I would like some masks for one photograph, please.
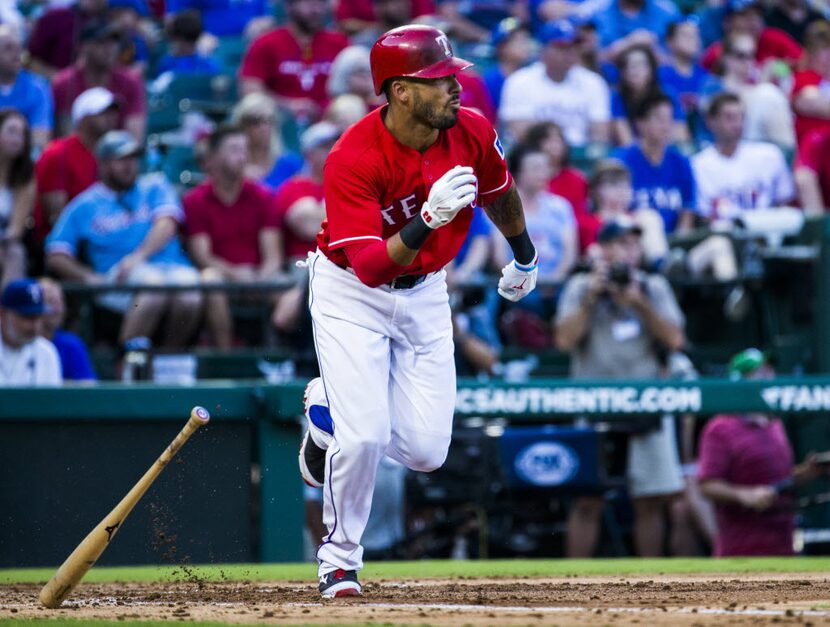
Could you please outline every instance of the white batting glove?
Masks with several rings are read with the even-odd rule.
[[[442,227],[451,222],[461,209],[473,203],[477,194],[477,179],[473,172],[472,167],[455,166],[438,179],[431,187],[428,198],[421,209],[421,217],[428,227],[435,229]]]
[[[504,298],[513,302],[517,302],[529,294],[536,286],[538,275],[538,255],[536,255],[530,265],[524,265],[520,264],[514,260],[507,264],[502,270],[502,276],[499,281],[498,286],[498,293]]]

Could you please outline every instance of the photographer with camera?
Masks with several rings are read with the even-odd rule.
[[[624,215],[602,225],[598,235],[599,254],[589,271],[574,275],[564,286],[556,318],[556,345],[571,355],[571,376],[575,379],[655,379],[661,376],[661,354],[682,349],[685,342],[683,330],[684,318],[667,281],[661,275],[645,274],[638,269],[643,256],[638,229]],[[640,556],[656,556],[662,553],[664,541],[664,522],[667,505],[684,488],[672,420],[666,417],[656,419],[649,430],[632,433],[629,439],[627,471],[629,494],[633,501],[635,517],[633,543]],[[567,551],[569,557],[589,557],[593,555],[600,529],[600,520],[604,505],[602,495],[589,495],[576,498],[569,513]]]

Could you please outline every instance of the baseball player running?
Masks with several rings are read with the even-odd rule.
[[[309,255],[309,303],[321,376],[310,382],[305,393],[308,430],[301,445],[299,463],[303,479],[311,486],[324,488],[324,522],[329,532],[318,549],[320,591],[323,597],[358,595],[361,589],[356,573],[363,567],[361,537],[368,519],[378,463],[385,454],[413,470],[429,472],[443,465],[450,443],[456,388],[451,321],[444,266],[453,259],[466,236],[476,202],[480,204],[513,248],[514,260],[503,269],[497,290],[507,300],[518,301],[534,289],[537,280],[536,253],[526,231],[522,206],[505,163],[503,151],[495,131],[482,115],[460,106],[461,89],[455,75],[472,64],[454,56],[447,36],[435,27],[409,25],[382,34],[371,50],[371,66],[376,94],[385,93],[388,103],[350,127],[334,146],[324,167],[324,191],[327,217],[318,236],[318,251]]]

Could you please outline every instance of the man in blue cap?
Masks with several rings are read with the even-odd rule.
[[[543,46],[541,60],[515,72],[506,79],[502,92],[498,118],[506,125],[514,139],[521,141],[529,127],[536,122],[553,121],[563,129],[568,144],[573,147],[582,147],[589,143],[607,143],[609,138],[610,98],[607,84],[601,76],[581,66],[577,31],[569,20],[547,23],[538,34]]]
[[[63,382],[59,357],[53,344],[39,335],[42,316],[47,310],[42,288],[34,279],[21,279],[8,283],[0,296],[0,386],[24,386],[59,385]]]

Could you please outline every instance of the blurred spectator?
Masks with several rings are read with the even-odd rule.
[[[801,58],[803,52],[799,44],[783,31],[767,27],[764,23],[762,8],[759,0],[727,0],[724,21],[724,39],[729,35],[735,33],[749,34],[756,43],[755,61],[758,66],[770,74],[790,71],[786,68],[776,68],[774,62],[779,61],[792,65]],[[722,55],[722,42],[716,41],[705,50],[701,63],[708,71],[716,71]]]
[[[24,115],[32,132],[32,141],[35,151],[39,152],[50,138],[53,124],[53,103],[51,91],[47,82],[41,77],[22,68],[22,50],[21,41],[17,31],[8,25],[2,24],[0,28],[0,107],[14,107]]]
[[[385,98],[375,94],[369,57],[370,53],[368,48],[361,46],[349,46],[338,53],[331,65],[327,86],[328,96],[333,99],[344,94],[350,94],[358,96],[365,102],[368,109],[373,109],[385,102]]]
[[[774,84],[767,82],[756,83],[753,76],[755,49],[755,44],[752,38],[744,33],[736,32],[728,35],[724,40],[724,48],[721,65],[723,69],[722,78],[711,76],[703,86],[701,101],[701,106],[707,107],[711,96],[722,91],[734,93],[740,97],[745,110],[744,139],[755,141],[766,141],[774,143],[785,149],[792,149],[795,145],[795,137],[792,114],[784,92]]]
[[[714,136],[714,143],[692,157],[693,172],[697,183],[697,199],[700,214],[710,219],[735,219],[745,210],[776,207],[790,203],[795,196],[792,175],[781,150],[772,144],[742,140],[744,128],[744,108],[738,96],[726,92],[713,97],[707,113],[707,123]]]
[[[34,279],[20,279],[7,284],[0,295],[0,386],[43,386],[58,385],[62,383],[61,366],[57,350],[51,342],[38,335],[43,316],[47,309],[42,288]]]
[[[59,357],[64,381],[85,382],[95,382],[97,378],[91,362],[87,348],[79,336],[62,328],[66,313],[66,306],[63,291],[59,283],[49,278],[42,278],[37,281],[42,289],[46,310],[42,318],[40,332],[41,336],[52,342],[57,350]]]
[[[335,17],[342,30],[350,36],[352,43],[370,48],[381,35],[389,30],[419,20],[415,19],[433,15],[435,11],[435,4],[433,0],[342,0],[337,3],[335,11]]]
[[[460,97],[461,105],[467,107],[474,109],[483,115],[494,127],[497,123],[497,113],[485,83],[480,75],[474,71],[469,69],[457,74],[456,78],[461,86],[461,92]]]
[[[521,4],[511,0],[437,0],[437,13],[442,23],[442,27],[452,39],[464,42],[485,42],[489,39],[490,33],[500,21],[509,17],[522,18],[521,11]]]
[[[342,129],[329,122],[324,121],[314,124],[301,135],[301,147],[305,165],[302,171],[289,179],[278,188],[276,194],[277,204],[285,231],[285,246],[286,256],[289,261],[306,258],[307,254],[316,248],[316,238],[325,215],[323,200],[323,166],[330,150],[340,136]]]
[[[639,246],[646,258],[655,259],[665,252],[668,247],[667,239],[662,219],[657,211],[648,207],[641,208],[631,214],[634,194],[631,175],[626,165],[618,159],[609,158],[597,161],[592,170],[589,182],[590,204],[590,212],[579,223],[580,248],[586,253],[588,261],[601,256],[601,249],[597,244],[599,232],[605,224],[621,221],[632,221],[636,233],[640,235]]]
[[[645,275],[636,270],[640,255],[638,238],[631,223],[618,219],[602,226],[598,239],[601,252],[590,271],[574,275],[565,285],[557,310],[555,338],[558,348],[571,354],[571,376],[575,379],[658,379],[661,372],[660,352],[680,350],[685,342],[683,331],[684,320],[669,284],[660,275]],[[634,542],[639,556],[656,556],[662,553],[665,533],[664,524],[665,510],[671,499],[682,491],[683,485],[672,418],[657,419],[648,431],[630,434],[628,448],[628,483],[634,509]],[[602,496],[581,496],[573,503],[568,520],[567,554],[571,557],[592,557],[597,542],[603,505]]]
[[[719,557],[759,555],[793,555],[795,515],[791,496],[781,494],[781,484],[797,484],[816,478],[820,473],[820,468],[809,456],[802,465],[794,466],[794,455],[781,420],[768,414],[752,413],[745,415],[722,414],[713,417],[704,427],[700,441],[700,460],[698,474],[702,493],[715,503],[717,530],[714,554]],[[729,365],[730,376],[735,379],[770,379],[773,374],[763,354],[758,349],[748,349],[734,356]]]
[[[276,97],[279,106],[285,108],[303,126],[318,118],[327,101],[326,85],[332,62],[340,51],[348,46],[348,39],[341,33],[324,29],[328,2],[324,0],[286,0],[285,7],[287,20],[286,25],[275,29],[254,40],[244,57],[240,71],[240,91],[242,95],[267,91]]]
[[[553,121],[563,129],[570,147],[583,147],[590,142],[607,143],[609,138],[610,105],[608,88],[601,76],[578,65],[577,33],[569,21],[560,21],[544,25],[539,37],[543,45],[542,60],[515,72],[506,79],[503,90],[499,116],[515,139],[522,140],[528,128],[535,122]]]
[[[119,104],[118,128],[125,128],[139,141],[143,140],[146,127],[146,101],[144,83],[130,71],[118,66],[118,34],[107,23],[95,21],[85,25],[81,35],[81,46],[77,61],[57,74],[54,79],[52,86],[55,103],[56,125],[56,134],[63,135],[69,131],[72,104],[81,93],[92,87],[105,87],[114,95]]]
[[[569,149],[562,129],[553,122],[541,122],[530,127],[526,133],[525,144],[540,149],[548,155],[552,175],[548,185],[548,191],[564,198],[570,203],[577,218],[586,212],[588,192],[587,181],[581,171],[569,164]]]
[[[194,9],[188,9],[178,13],[169,21],[167,29],[169,44],[169,52],[160,59],[158,66],[158,74],[172,72],[177,75],[188,74],[214,75],[220,73],[221,69],[218,62],[214,59],[200,53],[197,48],[197,43],[203,32],[201,15],[199,11]]]
[[[683,19],[671,23],[668,27],[666,35],[666,42],[669,55],[668,62],[658,67],[658,75],[660,83],[677,94],[687,118],[697,112],[699,94],[708,74],[699,63],[702,49],[699,28],[697,22],[692,19]]]
[[[197,270],[189,263],[176,237],[183,213],[175,192],[161,173],[139,176],[139,158],[144,148],[126,131],[110,131],[95,145],[100,180],[68,204],[46,241],[47,265],[59,277],[92,285],[119,284],[197,285],[199,279]],[[98,298],[99,304],[108,309],[124,314],[119,340],[123,343],[135,337],[153,337],[163,317],[167,321],[162,336],[162,345],[168,347],[186,347],[200,320],[201,296],[198,291],[164,292],[143,291],[136,294],[109,292]]]
[[[811,7],[806,0],[773,0],[768,6],[765,16],[765,23],[770,27],[785,31],[794,41],[804,42],[807,28],[814,22],[823,19],[824,15]]]
[[[284,150],[279,132],[277,104],[272,97],[263,93],[252,93],[242,99],[233,109],[230,117],[231,123],[241,127],[247,135],[249,156],[246,168],[246,176],[263,184],[273,190],[304,167],[301,155]]]
[[[794,177],[801,206],[807,215],[817,216],[823,215],[830,206],[830,127],[807,134],[801,143],[796,156]]]
[[[74,62],[82,42],[81,35],[82,29],[88,22],[103,20],[106,14],[108,4],[107,0],[78,0],[69,6],[49,9],[38,18],[34,24],[28,43],[28,49],[30,57],[30,68],[35,72],[51,80],[58,71],[67,67]]]
[[[609,7],[595,15],[601,44],[605,58],[614,61],[619,54],[631,46],[637,44],[655,47],[662,42],[670,24],[681,16],[674,2],[666,0],[612,0]]]
[[[247,283],[272,279],[280,273],[284,258],[280,219],[273,197],[266,188],[244,176],[248,153],[246,133],[237,126],[219,126],[207,139],[206,169],[209,177],[207,181],[186,194],[183,200],[189,251],[205,282],[220,282]],[[233,342],[233,322],[227,293],[217,291],[209,293],[206,298],[206,319],[215,344],[220,349],[231,349]]]
[[[51,230],[67,203],[93,184],[97,179],[97,164],[93,150],[99,139],[116,126],[118,105],[112,93],[102,87],[93,87],[78,96],[72,104],[72,121],[75,131],[66,137],[55,139],[48,144],[37,162],[35,170],[38,197],[35,212],[35,227],[38,240],[43,240]]]
[[[22,239],[32,215],[35,193],[34,170],[31,154],[31,135],[26,120],[18,110],[4,107],[0,112],[0,286],[25,275],[25,252]]]
[[[146,0],[108,0],[109,8],[107,15],[108,24],[119,34],[119,64],[132,70],[141,77],[146,73],[150,55],[150,51],[147,36],[143,30],[142,20],[149,17],[149,8]]]
[[[202,15],[205,31],[217,37],[239,37],[245,35],[262,32],[274,22],[271,13],[271,3],[266,0],[166,0],[165,7],[168,19],[185,10],[196,10]],[[322,4],[325,0],[316,0]]]
[[[810,132],[818,129],[830,127],[830,22],[822,20],[814,23],[808,29],[805,42],[807,52],[805,69],[795,74],[791,98],[796,117],[795,127],[797,138],[799,142]]]
[[[326,108],[322,120],[331,122],[344,130],[358,121],[367,114],[368,109],[364,101],[356,95],[350,94],[343,94],[333,99]]]
[[[640,102],[634,116],[638,137],[638,141],[630,146],[618,149],[613,155],[626,164],[631,174],[634,193],[634,212],[648,208],[656,210],[662,219],[662,225],[666,234],[692,227],[696,203],[695,181],[689,159],[676,148],[670,144],[674,127],[674,102],[666,95],[657,93]],[[653,263],[666,254],[667,250],[646,250],[648,261]]]
[[[564,280],[576,263],[578,249],[577,230],[573,207],[565,198],[549,193],[548,186],[552,171],[548,155],[539,148],[519,144],[510,155],[508,163],[522,201],[527,229],[537,251],[540,281],[559,282]],[[502,245],[500,238],[495,251],[495,265],[502,266],[512,258],[512,254],[506,242]],[[539,298],[528,296],[519,304],[543,314],[541,304],[546,292],[543,285],[539,290]]]
[[[303,170],[280,186],[276,195],[276,205],[284,230],[286,258],[290,261],[305,259],[308,253],[316,249],[316,239],[325,215],[323,188],[323,168],[329,152],[343,130],[329,122],[322,121],[310,126],[301,137],[301,147],[305,163]],[[290,333],[295,330],[299,318],[306,310],[305,298],[307,294],[305,282],[300,282],[297,286],[280,295],[272,317],[272,326],[284,333]]]
[[[617,145],[625,146],[635,142],[636,130],[634,123],[636,113],[644,102],[660,94],[665,94],[669,99],[672,109],[673,123],[671,127],[670,141],[678,143],[686,142],[690,139],[684,111],[676,94],[660,85],[657,70],[657,59],[650,46],[638,44],[628,48],[617,56],[617,64],[620,75],[619,86],[611,92],[612,136]]]
[[[484,71],[482,76],[494,106],[498,111],[501,101],[502,88],[507,77],[526,65],[531,58],[534,48],[534,43],[529,31],[516,18],[508,18],[500,22],[492,34],[491,43],[495,50],[495,58],[496,62]]]

